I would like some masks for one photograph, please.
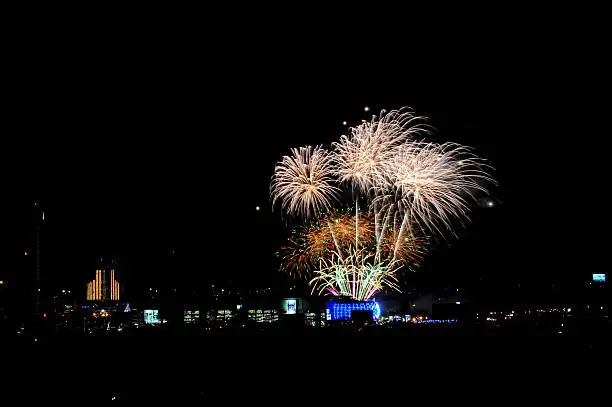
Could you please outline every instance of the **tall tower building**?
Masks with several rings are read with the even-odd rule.
[[[116,270],[116,265],[114,260],[110,263],[104,264],[101,258],[100,265],[96,270],[95,277],[92,281],[87,283],[87,301],[120,301],[121,286],[118,280],[118,276]]]

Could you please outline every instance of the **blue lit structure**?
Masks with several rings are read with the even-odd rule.
[[[328,320],[351,320],[351,312],[354,310],[364,311],[371,310],[374,319],[378,319],[381,314],[381,309],[378,303],[374,301],[368,301],[364,302],[356,301],[343,301],[341,302],[331,301],[326,303],[327,317]]]
[[[607,276],[604,272],[603,274],[593,274],[593,282],[607,282]]]

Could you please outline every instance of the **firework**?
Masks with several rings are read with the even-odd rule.
[[[311,279],[309,284],[313,286],[312,290],[320,293],[327,291],[336,296],[349,296],[357,300],[367,300],[386,286],[400,292],[395,275],[400,266],[396,259],[389,262],[372,262],[374,254],[365,253],[363,249],[358,251],[351,250],[347,256],[336,253],[328,259],[322,259],[320,268],[315,271],[315,277]]]
[[[304,226],[293,231],[292,235],[289,239],[289,244],[281,249],[281,268],[289,274],[306,278],[318,267],[320,261],[330,257],[335,253],[342,255],[348,255],[359,246],[374,258],[378,260],[391,260],[398,240],[400,240],[397,257],[409,270],[414,271],[419,265],[426,252],[428,243],[427,238],[414,233],[410,234],[405,232],[400,239],[398,230],[388,226],[387,231],[382,237],[381,244],[377,244],[373,214],[369,212],[364,212],[356,216],[351,208],[343,211],[337,210],[325,216],[315,219]],[[355,236],[358,236],[358,245],[355,244]]]
[[[370,122],[365,122],[358,126],[350,128],[350,135],[341,137],[339,142],[331,143],[334,149],[336,162],[336,170],[339,181],[349,183],[354,188],[366,193],[371,189],[384,174],[384,163],[393,158],[400,146],[418,134],[427,133],[429,128],[424,117],[414,115],[411,109],[404,108],[399,110],[393,110],[387,113],[383,110],[377,119],[375,115]]]
[[[488,166],[467,147],[454,143],[435,144],[437,143],[411,142],[403,145],[392,158],[384,163],[385,171],[385,179],[377,185],[377,189],[373,203],[381,209],[382,217],[388,217],[392,213],[395,218],[399,214],[402,219],[400,228],[410,226],[410,220],[423,230],[435,234],[444,235],[446,231],[454,234],[453,221],[463,223],[469,219],[470,201],[475,201],[477,192],[487,193],[485,183],[495,183],[486,170]]]
[[[313,147],[309,146],[292,149],[292,156],[284,156],[281,162],[276,165],[270,189],[273,200],[273,204],[280,199],[282,209],[290,214],[308,216],[331,208],[331,202],[338,198],[339,188],[335,186],[333,177],[334,167],[330,152],[319,146]]]
[[[358,300],[367,300],[386,287],[399,291],[398,275],[401,270],[415,270],[423,259],[431,237],[453,234],[457,223],[463,224],[468,220],[471,205],[479,193],[487,193],[487,184],[496,184],[488,172],[490,167],[467,147],[454,143],[439,144],[416,140],[416,136],[427,135],[430,131],[426,118],[415,115],[412,110],[404,108],[387,113],[383,110],[379,117],[351,128],[349,135],[332,144],[331,152],[319,146],[294,149],[277,164],[270,188],[273,205],[278,199],[284,212],[305,217],[307,223],[293,232],[288,245],[280,249],[281,267],[286,272],[309,279],[313,291],[353,297]],[[340,186],[348,186],[352,189],[353,207],[345,210],[335,210],[331,204],[340,199]]]
[[[297,274],[301,276],[309,275],[312,270],[316,267],[321,259],[330,256],[333,252],[346,250],[353,244],[356,235],[365,244],[373,239],[374,235],[370,220],[367,216],[363,216],[358,219],[360,233],[356,234],[356,220],[354,215],[347,211],[334,210],[326,215],[312,220],[302,227],[294,230],[287,246],[282,248],[281,260],[282,268],[291,274]]]

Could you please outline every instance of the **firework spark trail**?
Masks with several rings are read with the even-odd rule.
[[[270,188],[273,206],[280,199],[282,209],[288,213],[307,217],[318,212],[331,209],[331,202],[338,199],[340,188],[334,185],[334,161],[331,153],[320,146],[293,148],[291,156],[284,156],[281,162],[276,166]]]
[[[342,259],[336,253],[329,259],[322,259],[320,268],[315,271],[315,276],[309,283],[312,287],[312,293],[316,290],[320,293],[326,290],[359,300],[368,300],[385,286],[399,291],[395,274],[400,266],[397,261],[381,263],[373,263],[369,262],[373,254],[367,254],[362,251],[353,251]]]

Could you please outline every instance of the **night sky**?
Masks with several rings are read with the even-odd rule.
[[[275,163],[294,146],[328,144],[344,133],[343,120],[354,126],[381,110],[411,106],[437,129],[431,140],[470,144],[497,169],[494,174],[500,185],[491,191],[497,207],[475,210],[472,223],[455,239],[438,245],[422,269],[440,282],[463,284],[483,278],[497,286],[534,283],[578,283],[594,272],[603,272],[603,239],[599,235],[607,218],[607,199],[601,184],[608,127],[600,126],[603,110],[598,99],[605,93],[603,54],[596,36],[553,35],[547,31],[518,35],[503,30],[463,36],[441,35],[437,40],[395,36],[392,45],[381,38],[358,39],[348,34],[331,39],[263,28],[231,37],[184,41],[136,32],[82,37],[73,31],[51,38],[24,38],[8,47],[3,88],[2,184],[3,188],[0,255],[3,262],[0,277],[8,280],[23,277],[23,249],[28,246],[30,204],[39,198],[45,209],[44,274],[54,287],[83,288],[100,256],[115,257],[132,293],[145,287],[230,280],[263,285],[279,278],[274,254],[289,234],[278,210],[272,211],[267,191]],[[165,274],[167,254],[170,247],[176,248],[176,271],[171,282]]]

